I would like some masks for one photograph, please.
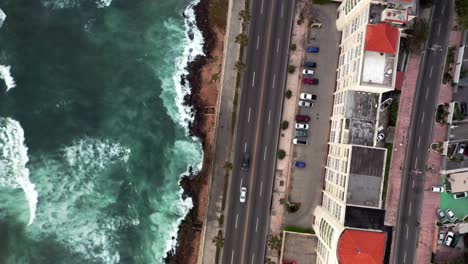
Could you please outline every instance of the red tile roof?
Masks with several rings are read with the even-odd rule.
[[[386,234],[381,232],[374,232],[346,229],[342,234],[338,243],[338,247],[337,251],[339,263],[342,264],[383,264],[386,240]]]
[[[385,23],[382,23],[374,25],[367,25],[367,29],[365,43],[365,51],[372,51],[384,53],[395,54],[397,49],[398,40],[399,36],[398,29],[397,29],[389,24]]]

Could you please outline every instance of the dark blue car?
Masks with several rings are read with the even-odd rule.
[[[318,53],[319,51],[319,47],[307,47],[306,51],[308,52],[306,53]]]
[[[304,168],[306,167],[306,163],[304,162],[298,161],[294,161],[294,167],[300,168]]]
[[[314,68],[318,65],[314,62],[305,62],[304,65],[305,68]]]

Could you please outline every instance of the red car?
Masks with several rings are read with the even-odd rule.
[[[295,117],[296,122],[301,122],[306,123],[310,121],[310,117],[307,115],[296,115],[296,119]]]
[[[303,78],[302,82],[304,83],[302,84],[317,85],[319,82],[319,80],[315,78],[309,78],[305,77],[306,78]]]

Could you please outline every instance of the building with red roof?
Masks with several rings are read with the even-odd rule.
[[[354,264],[358,263],[363,264],[379,264],[383,263],[385,251],[386,239],[386,234],[382,232],[375,232],[350,229],[346,229],[341,235],[339,240],[337,249],[338,261],[341,264]]]
[[[389,24],[385,23],[380,23],[378,24],[371,24],[367,25],[367,29],[365,39],[365,44],[364,49],[367,51],[373,51],[381,53],[394,54],[398,51],[399,37],[399,33],[398,29]]]

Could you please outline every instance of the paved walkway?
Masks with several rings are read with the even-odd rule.
[[[431,253],[437,250],[433,247],[434,243],[434,233],[438,231],[438,230],[434,223],[437,221],[437,216],[435,212],[440,206],[440,193],[433,193],[429,191],[425,191],[421,211],[421,222],[419,240],[419,244],[416,257],[417,263],[431,263]],[[439,173],[441,169],[442,156],[434,151],[430,151],[427,163],[425,189],[430,190],[431,186],[440,186],[441,177]],[[441,126],[434,122],[433,131],[433,137],[432,142],[441,142],[446,140],[447,136],[447,126]],[[444,85],[442,83],[439,94],[438,104],[449,102],[452,100],[453,90],[450,84]],[[460,44],[462,37],[462,32],[456,31],[452,31],[449,38],[448,46],[457,46]]]
[[[221,81],[222,85],[219,94],[217,109],[220,109],[217,113],[214,149],[214,159],[211,172],[209,187],[209,194],[205,220],[203,227],[202,234],[197,263],[209,264],[215,262],[216,247],[211,241],[217,234],[220,228],[218,219],[222,213],[222,205],[224,182],[224,166],[225,162],[230,160],[230,156],[232,147],[232,133],[231,120],[235,90],[236,76],[234,65],[239,56],[239,45],[235,43],[234,39],[241,31],[241,21],[238,16],[239,12],[244,8],[245,0],[229,0],[229,6],[225,40],[224,45],[223,67]]]

